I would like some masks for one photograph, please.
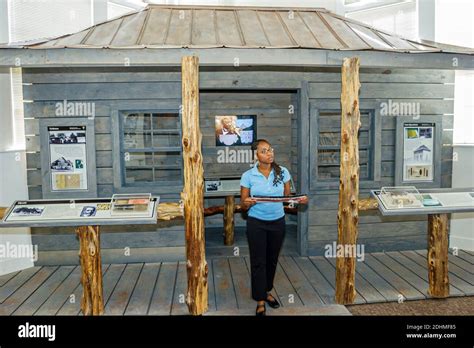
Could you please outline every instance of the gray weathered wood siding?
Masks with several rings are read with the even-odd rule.
[[[37,121],[41,117],[55,117],[55,103],[65,100],[94,102],[96,110],[95,124],[98,195],[104,197],[113,195],[112,139],[110,114],[115,105],[126,103],[138,109],[179,109],[181,88],[179,68],[105,68],[24,69],[25,126],[27,149],[28,186],[31,199],[41,197],[40,147]],[[309,103],[324,104],[338,101],[340,97],[340,69],[312,68],[259,68],[257,72],[251,68],[219,68],[203,67],[200,74],[201,100],[201,120],[205,173],[234,174],[245,169],[237,167],[222,171],[216,163],[214,139],[214,115],[218,113],[257,113],[257,136],[269,138],[277,150],[276,158],[283,165],[289,167],[297,184],[297,111],[289,115],[288,106],[297,103],[296,93],[304,81],[308,82]],[[450,187],[451,183],[454,76],[452,72],[435,70],[361,69],[361,101],[381,102],[390,99],[401,102],[420,102],[421,114],[438,116],[443,119],[442,187]],[[366,244],[366,251],[424,248],[426,239],[426,217],[411,217],[407,219],[383,219],[375,212],[360,214],[359,242]],[[105,228],[104,239],[107,247],[120,253],[127,243],[146,253],[163,250],[173,250],[173,254],[184,255],[184,238],[182,223],[158,229],[154,228],[123,226],[118,230]],[[338,192],[337,184],[311,192],[308,210],[308,232],[307,245],[309,254],[320,254],[327,243],[332,243],[337,237],[336,217]],[[382,117],[382,161],[381,165],[382,185],[393,185],[395,168],[395,117]],[[53,242],[49,231],[34,229],[33,235],[40,249],[61,252],[77,251],[72,241]],[[222,226],[222,215],[206,218],[206,226]],[[179,199],[179,192],[162,195],[163,201]],[[206,199],[206,205],[222,204],[223,199]],[[361,197],[368,196],[370,187],[361,187]],[[236,225],[242,225],[245,221],[237,214]],[[301,188],[297,185],[299,192],[309,188]],[[302,141],[308,147],[309,141]]]
[[[296,120],[290,111],[290,105],[295,105],[296,93],[245,92],[235,93],[227,91],[226,93],[218,92],[201,92],[200,126],[203,135],[202,148],[204,159],[204,173],[206,177],[240,177],[242,173],[250,168],[250,163],[218,163],[218,152],[224,150],[224,147],[215,146],[215,130],[214,119],[216,115],[256,115],[257,131],[257,138],[263,138],[269,140],[275,150],[275,160],[281,165],[288,168],[296,185],[297,179],[296,153],[297,149],[295,132],[289,131],[297,128]],[[217,215],[206,218],[206,226],[213,227],[223,226],[222,215]],[[206,207],[223,204],[225,198],[206,198],[205,203]],[[245,221],[241,214],[235,214],[235,226],[245,226]],[[249,150],[250,146],[238,146],[228,148],[232,150]]]
[[[430,115],[440,117],[443,123],[442,142],[442,187],[451,187],[452,157],[452,132],[453,118],[454,76],[452,72],[427,70],[375,71],[369,72],[362,69],[361,74],[360,104],[385,102],[390,99],[394,102],[419,102],[421,116]],[[418,216],[390,218],[384,218],[376,211],[360,212],[358,243],[365,244],[365,252],[372,251],[414,249],[424,249],[426,245],[426,216]],[[308,221],[308,254],[320,254],[324,252],[324,247],[337,239],[338,181],[328,188],[315,191],[311,198]],[[381,186],[394,186],[395,164],[395,143],[403,139],[396,139],[396,116],[381,116],[382,127],[381,142]],[[310,103],[320,105],[331,104],[340,99],[339,73],[326,74],[326,79],[308,83]],[[369,197],[372,187],[360,184],[360,197]]]

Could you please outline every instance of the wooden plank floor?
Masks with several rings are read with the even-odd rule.
[[[105,315],[184,315],[188,313],[186,303],[186,269],[184,261],[161,263],[138,263],[103,265]],[[80,304],[82,289],[80,282],[80,268],[76,266],[44,266],[0,276],[0,315],[81,315]],[[335,260],[322,257],[298,257],[287,255],[280,258],[272,294],[281,301],[282,308],[275,310],[268,308],[268,315],[350,315],[346,307],[334,304]],[[357,294],[355,303],[361,304],[405,300],[416,300],[429,298],[425,250],[365,254],[364,262],[356,262],[356,282]],[[254,315],[255,303],[250,296],[250,261],[248,257],[221,257],[209,259],[209,310],[206,315]],[[460,251],[457,256],[449,254],[450,296],[474,296],[474,257],[472,252]]]

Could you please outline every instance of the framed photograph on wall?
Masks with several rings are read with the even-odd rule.
[[[256,132],[257,128],[256,121],[256,115],[215,115],[215,122],[216,146],[242,146],[251,145],[256,139]]]
[[[91,198],[97,196],[95,149],[95,143],[94,120],[86,118],[45,118],[40,120],[40,144],[42,183],[43,198]]]
[[[441,117],[421,117],[415,120],[413,117],[397,117],[396,146],[395,183],[397,186],[411,184],[417,187],[438,187],[441,182],[441,138],[442,126]]]
[[[78,190],[87,190],[88,185],[87,176],[86,132],[86,126],[48,126],[50,163],[51,191]]]

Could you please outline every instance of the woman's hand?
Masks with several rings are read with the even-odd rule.
[[[242,202],[241,203],[244,207],[244,209],[248,209],[255,204],[256,204],[256,200],[250,197],[248,197]]]
[[[307,204],[308,202],[308,198],[309,197],[305,196],[299,201],[299,204]]]

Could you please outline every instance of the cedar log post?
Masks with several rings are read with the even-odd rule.
[[[82,314],[87,316],[92,315],[102,315],[104,312],[101,257],[100,246],[100,231],[99,226],[83,226],[75,228],[78,236],[80,248],[79,253],[81,268],[82,272],[81,281],[83,288],[81,303]]]
[[[448,254],[448,214],[430,214],[428,217],[428,250],[427,257],[429,281],[429,294],[436,298],[445,298],[449,296]]]
[[[225,198],[224,215],[223,213],[224,225],[224,245],[229,246],[234,244],[234,210],[235,200],[234,196],[226,196]]]
[[[187,292],[186,301],[189,311],[193,315],[200,315],[208,310],[208,267],[205,256],[204,215],[204,204],[203,195],[204,185],[201,146],[202,136],[199,124],[199,58],[194,56],[184,56],[182,60],[182,138],[184,173],[184,185],[182,196],[184,207],[185,232],[187,267]]]
[[[345,250],[355,250],[355,245],[357,240],[358,224],[359,165],[358,134],[360,123],[359,101],[358,97],[360,85],[359,80],[359,57],[344,58],[342,69],[341,114],[341,134],[339,202],[337,219],[338,223],[338,248]],[[338,304],[348,304],[353,303],[356,294],[355,287],[355,255],[346,255],[336,258],[336,290],[335,299]],[[346,249],[346,245],[352,247]]]

